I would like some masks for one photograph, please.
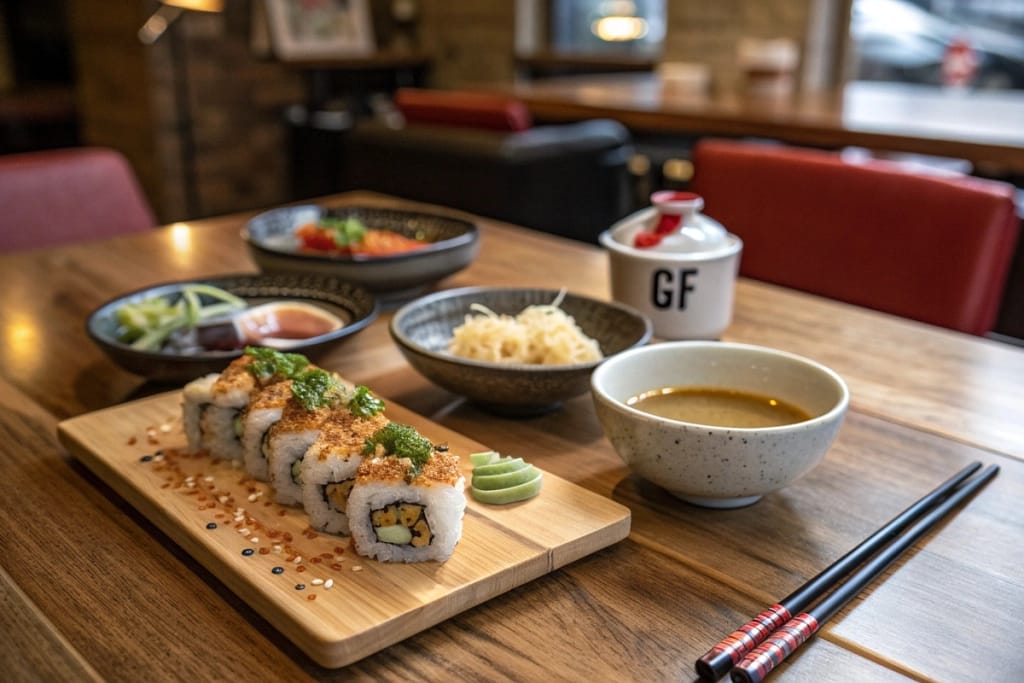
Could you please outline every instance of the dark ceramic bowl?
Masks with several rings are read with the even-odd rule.
[[[88,335],[113,361],[128,371],[158,382],[185,383],[205,374],[220,371],[241,354],[241,350],[182,353],[138,350],[118,341],[116,335],[118,327],[116,312],[121,305],[156,296],[174,295],[188,284],[201,283],[214,285],[246,300],[251,305],[283,300],[296,300],[323,308],[342,320],[344,326],[331,332],[299,342],[287,351],[305,355],[312,361],[342,339],[363,329],[377,317],[379,308],[374,296],[363,288],[335,278],[316,275],[238,275],[226,277],[176,282],[147,287],[116,298],[102,305],[89,316],[86,326]]]
[[[472,303],[482,304],[496,313],[514,315],[531,305],[552,303],[559,294],[559,290],[520,288],[495,288],[476,287],[443,291],[423,297],[407,304],[397,311],[390,324],[390,333],[406,358],[415,369],[436,384],[452,392],[466,397],[492,411],[509,415],[539,414],[556,408],[564,401],[588,392],[591,373],[602,361],[565,365],[502,364],[465,359],[450,354],[447,349],[454,328],[463,323]],[[559,307],[575,319],[584,334],[597,340],[606,358],[627,349],[645,344],[651,338],[651,322],[634,309],[620,304],[567,294]]]
[[[358,206],[329,208],[318,205],[301,205],[280,208],[265,212],[251,219],[243,229],[242,235],[254,260],[263,272],[285,272],[317,273],[337,277],[363,286],[384,301],[407,299],[421,292],[429,285],[468,266],[477,255],[479,248],[478,228],[471,222],[450,217],[417,212]],[[427,246],[413,251],[389,256],[331,255],[300,250],[295,231],[302,226],[328,216],[338,218],[357,218],[370,228],[385,229],[428,242]]]

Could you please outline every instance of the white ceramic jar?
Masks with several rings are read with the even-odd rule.
[[[638,309],[651,319],[655,336],[665,339],[682,340],[718,339],[732,321],[735,284],[743,242],[715,221],[701,214],[703,201],[697,194],[669,191],[652,194],[652,206],[625,218],[600,235],[599,242],[609,252],[612,296],[615,300]],[[640,233],[659,234],[657,245],[648,247],[634,246]],[[654,241],[644,235],[640,242]]]

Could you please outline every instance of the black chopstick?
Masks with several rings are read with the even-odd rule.
[[[759,683],[779,664],[794,651],[891,564],[952,510],[995,476],[999,470],[999,466],[991,465],[976,477],[959,488],[941,503],[916,522],[906,533],[867,562],[844,583],[814,607],[797,615],[775,631],[770,637],[745,656],[731,671],[732,683]]]
[[[832,587],[840,579],[900,533],[982,466],[980,462],[973,462],[955,475],[907,508],[846,554],[781,601],[756,616],[713,647],[695,663],[695,667],[699,676],[706,681],[715,681],[723,676],[748,653],[763,641],[776,629],[784,624]]]

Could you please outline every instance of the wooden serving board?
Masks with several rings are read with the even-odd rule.
[[[504,507],[479,504],[468,494],[462,539],[449,561],[406,564],[381,563],[357,555],[348,538],[312,531],[302,510],[274,504],[270,485],[252,480],[234,463],[183,453],[185,442],[180,415],[180,392],[175,391],[72,418],[59,424],[57,433],[63,445],[320,665],[340,668],[628,536],[631,512],[625,507],[546,472],[540,496]],[[390,402],[386,412],[392,420],[413,425],[436,444],[446,442],[460,456],[468,483],[471,468],[467,455],[487,448]]]

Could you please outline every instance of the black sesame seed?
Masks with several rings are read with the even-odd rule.
[[[216,529],[218,525],[215,522],[211,522],[206,525],[207,530],[208,529]]]
[[[271,569],[273,574],[281,574],[284,572],[284,568],[280,566],[276,566]]]
[[[253,555],[255,551],[251,548],[247,548],[243,550],[241,554],[244,556],[249,556]]]
[[[143,462],[148,462],[153,460],[153,456],[148,454],[140,457],[140,461]]]
[[[305,584],[301,584],[301,583],[295,585],[295,590],[299,590],[300,591],[305,589],[306,588]]]

